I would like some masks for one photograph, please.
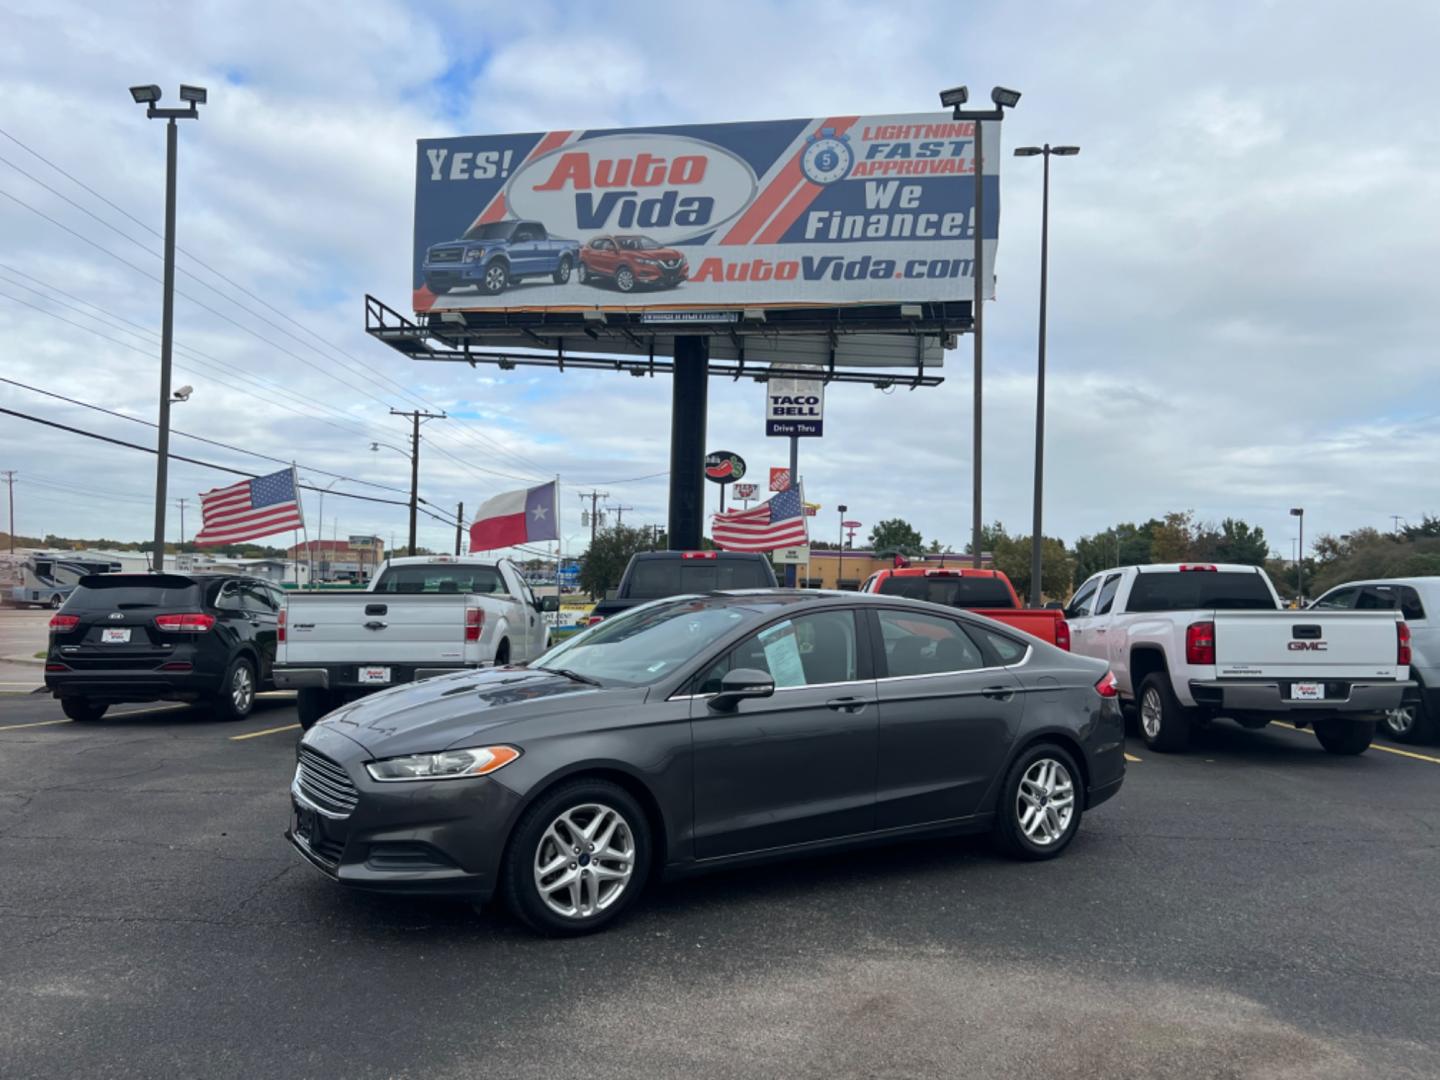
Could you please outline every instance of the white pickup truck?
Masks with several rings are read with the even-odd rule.
[[[1249,728],[1262,728],[1278,715],[1299,727],[1311,725],[1323,748],[1334,754],[1359,754],[1369,747],[1378,718],[1411,696],[1409,630],[1397,611],[1283,611],[1268,576],[1254,565],[1160,564],[1109,569],[1093,575],[1076,591],[1065,611],[1074,652],[1108,660],[1123,698],[1136,705],[1142,739],[1156,751],[1181,751],[1187,746],[1193,727],[1224,715]]]
[[[446,556],[419,556],[391,560],[380,569],[365,592],[297,592],[288,594],[279,619],[274,677],[277,688],[298,690],[299,721],[306,728],[344,701],[394,685],[476,666],[529,662],[548,649],[549,633],[545,613],[558,610],[558,597],[537,598],[512,562]]]

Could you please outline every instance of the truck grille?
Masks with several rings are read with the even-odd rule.
[[[358,803],[358,791],[343,768],[332,760],[302,745],[297,768],[297,780],[302,793],[318,806],[341,817],[348,817]]]
[[[455,247],[436,249],[430,252],[429,259],[430,264],[451,263],[457,263],[461,261],[462,255],[462,248]]]

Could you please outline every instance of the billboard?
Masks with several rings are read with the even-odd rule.
[[[584,310],[662,311],[792,305],[833,306],[967,300],[973,291],[975,166],[974,123],[941,114],[842,116],[744,123],[575,131],[419,140],[417,153],[413,281],[415,310]],[[980,230],[992,269],[999,214],[999,124],[985,125],[985,219]]]

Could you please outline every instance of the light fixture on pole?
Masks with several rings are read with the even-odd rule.
[[[1048,251],[1048,218],[1050,159],[1051,155],[1072,156],[1079,153],[1079,146],[1052,146],[1047,143],[1042,146],[1017,147],[1013,154],[1018,157],[1044,156],[1039,314],[1034,479],[1031,565],[1031,606],[1038,608],[1042,605],[1042,553],[1043,543],[1042,518],[1045,405]]]
[[[843,576],[844,538],[844,517],[848,510],[847,505],[841,504],[837,507],[840,522],[839,545],[837,560],[837,566],[836,589],[840,589]]]
[[[167,121],[166,145],[167,149],[160,383],[152,570],[164,572],[165,534],[170,423],[175,249],[175,217],[178,134],[175,120],[198,118],[198,106],[206,102],[208,94],[204,88],[184,85],[180,87],[180,97],[189,107],[181,109],[160,108],[156,105],[162,96],[159,86],[152,84],[129,88],[133,101],[146,106],[146,116]]]
[[[1298,549],[1296,559],[1297,581],[1297,603],[1303,605],[1304,597],[1304,571],[1303,562],[1304,554],[1303,531],[1303,523],[1304,511],[1303,507],[1294,507],[1289,510],[1290,515],[1297,517],[1299,530]]]
[[[974,243],[972,317],[973,353],[973,424],[972,537],[973,563],[978,569],[982,562],[982,405],[984,266],[984,166],[983,121],[1003,121],[1005,108],[1014,108],[1021,96],[1021,92],[1001,87],[992,88],[991,96],[994,109],[965,111],[962,107],[968,100],[968,90],[964,85],[940,92],[941,106],[952,107],[952,119],[973,121],[975,176],[970,231]]]

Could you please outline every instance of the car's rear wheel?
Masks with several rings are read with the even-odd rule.
[[[1424,742],[1434,738],[1434,724],[1422,696],[1419,701],[1386,711],[1380,723],[1381,730],[1390,737],[1403,742]]]
[[[564,284],[568,282],[570,278],[573,266],[570,256],[566,255],[561,257],[557,268],[552,275],[552,281],[557,284]]]
[[[480,287],[485,294],[495,295],[504,291],[510,280],[509,267],[502,261],[497,260],[491,263],[485,268]]]
[[[60,701],[62,710],[67,717],[73,721],[80,722],[91,722],[101,719],[108,709],[108,704],[78,697],[62,697]]]
[[[569,936],[595,932],[617,919],[635,900],[646,881],[650,856],[650,834],[644,811],[627,791],[612,782],[596,779],[580,779],[563,784],[543,797],[525,813],[512,835],[503,870],[502,891],[511,913],[536,931],[553,936]]]
[[[1043,743],[1026,750],[1012,766],[1001,790],[1001,804],[997,811],[993,832],[997,847],[1006,854],[1026,860],[1042,860],[1056,857],[1067,847],[1078,829],[1083,810],[1082,774],[1070,754],[1057,744]]]
[[[213,709],[218,719],[235,721],[245,719],[253,709],[256,691],[255,670],[250,660],[242,656],[235,658],[227,669],[219,691],[213,700]]]
[[[297,712],[298,720],[303,730],[308,730],[325,715],[336,707],[336,696],[330,691],[318,688],[303,688],[297,691]]]
[[[1371,744],[1376,727],[1375,721],[1357,721],[1338,719],[1315,720],[1313,724],[1314,733],[1324,749],[1331,754],[1351,756],[1363,753]]]
[[[1181,705],[1175,695],[1168,674],[1157,672],[1149,675],[1142,682],[1138,698],[1138,720],[1141,737],[1148,747],[1159,752],[1181,752],[1188,747],[1194,719],[1194,711]]]
[[[622,292],[631,292],[635,288],[636,280],[634,273],[629,267],[622,266],[617,269],[615,276],[615,282],[618,289]]]

